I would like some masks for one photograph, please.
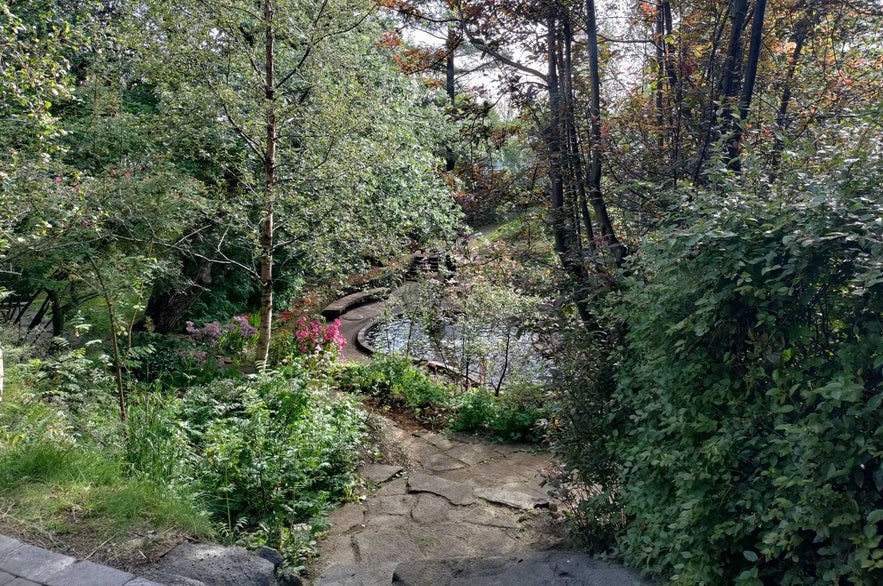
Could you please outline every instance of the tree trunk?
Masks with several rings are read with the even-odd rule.
[[[550,118],[546,134],[546,140],[549,156],[550,197],[553,217],[553,230],[555,249],[563,268],[574,281],[574,301],[583,322],[588,328],[594,328],[596,323],[579,291],[585,276],[582,265],[574,259],[574,252],[568,244],[573,239],[568,237],[567,216],[564,204],[564,191],[562,167],[561,104],[557,57],[558,33],[558,5],[549,8],[547,19],[547,60],[548,72],[546,80],[549,94]]]
[[[148,301],[145,313],[152,323],[153,331],[164,334],[173,332],[179,325],[181,319],[194,303],[200,294],[212,281],[211,273],[213,264],[210,260],[204,259],[199,261],[197,272],[191,284],[181,291],[162,289],[152,293]],[[143,328],[143,323],[137,325]]]
[[[756,0],[753,17],[749,46],[749,51],[739,99],[739,119],[734,121],[733,134],[727,141],[727,166],[734,172],[741,172],[741,140],[747,118],[755,84],[760,53],[765,13],[766,5],[766,0]]]
[[[665,144],[666,130],[664,124],[665,120],[664,87],[666,72],[666,57],[665,24],[663,7],[661,0],[656,7],[654,41],[656,53],[655,64],[657,70],[655,92],[656,125],[657,139],[657,146],[662,157]]]
[[[265,151],[263,164],[264,170],[264,215],[260,228],[260,248],[261,252],[260,265],[261,298],[260,313],[259,336],[255,360],[261,369],[266,368],[272,332],[273,286],[274,208],[275,202],[277,129],[276,116],[276,93],[275,82],[274,23],[273,0],[264,0],[265,53]]]
[[[570,263],[565,224],[564,193],[561,150],[561,108],[557,64],[556,48],[557,44],[557,19],[554,10],[550,9],[547,19],[547,64],[548,68],[547,83],[549,95],[550,118],[546,134],[546,141],[549,152],[550,197],[553,216],[553,232],[556,250],[564,267]]]
[[[677,70],[677,65],[672,55],[671,43],[666,40],[673,35],[673,20],[670,0],[661,0],[661,6],[663,17],[663,31],[664,37],[663,41],[665,68],[670,91],[673,98],[671,129],[671,168],[673,184],[677,185],[680,174],[680,155],[681,125],[684,114],[683,85]]]
[[[589,197],[599,225],[601,236],[613,256],[616,265],[621,266],[627,253],[623,245],[618,241],[603,198],[601,189],[602,157],[602,142],[600,96],[599,56],[597,26],[594,0],[586,0],[586,28],[589,59],[589,71],[591,91],[591,98],[589,114],[591,127],[591,161],[588,184]]]
[[[776,169],[784,146],[784,135],[790,124],[788,113],[792,91],[793,81],[800,58],[810,30],[816,23],[821,11],[807,15],[799,21],[792,36],[791,41],[795,44],[791,55],[786,72],[783,88],[776,116],[776,135],[770,159],[771,168]]]
[[[456,32],[453,26],[449,24],[446,45],[446,91],[452,113],[454,112],[456,95],[455,90],[455,66],[454,53],[457,43]],[[450,172],[454,170],[456,163],[456,157],[454,152],[449,144],[446,148],[446,171]]]

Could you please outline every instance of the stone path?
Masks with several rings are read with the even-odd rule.
[[[364,502],[348,504],[329,515],[330,532],[320,544],[320,558],[311,570],[316,586],[370,586],[392,584],[435,586],[446,584],[597,584],[607,586],[641,584],[636,574],[598,562],[580,554],[560,550],[564,543],[560,524],[549,512],[550,502],[540,484],[540,472],[552,462],[549,455],[524,446],[490,444],[458,433],[448,437],[425,431],[406,433],[384,418],[379,418],[380,432],[400,448],[401,466],[373,464],[362,469],[363,477],[379,487]]]
[[[123,571],[64,555],[26,544],[0,534],[0,586],[162,586],[162,585]]]

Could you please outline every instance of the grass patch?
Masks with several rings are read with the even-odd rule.
[[[74,525],[81,524],[99,535],[136,525],[148,526],[157,531],[177,530],[193,538],[210,538],[213,534],[212,524],[206,515],[185,495],[145,479],[128,477],[124,473],[124,464],[118,459],[90,450],[41,441],[14,447],[0,452],[0,498],[5,504],[4,508],[15,516],[22,525],[41,527],[49,532],[66,533],[79,528]]]

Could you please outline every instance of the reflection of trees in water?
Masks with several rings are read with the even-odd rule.
[[[477,332],[465,332],[461,324],[447,324],[428,332],[422,324],[401,317],[373,325],[366,333],[367,339],[377,351],[393,354],[402,354],[410,357],[439,362],[469,378],[482,381],[497,392],[508,384],[548,382],[552,377],[553,363],[536,350],[537,334],[529,332],[521,332],[515,325],[499,328],[486,326],[477,328]]]

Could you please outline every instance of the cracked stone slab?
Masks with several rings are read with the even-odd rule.
[[[351,536],[331,536],[320,542],[320,554],[323,560],[330,564],[355,564],[357,561],[353,542]]]
[[[408,488],[409,492],[427,492],[441,496],[448,500],[451,504],[462,506],[470,505],[476,502],[471,487],[464,484],[444,479],[439,477],[417,472],[410,475],[408,482]]]
[[[376,497],[368,501],[368,515],[378,514],[389,515],[408,515],[415,504],[417,500],[413,495],[396,495]]]
[[[500,504],[519,509],[528,510],[549,506],[549,500],[519,492],[503,490],[492,488],[475,488],[474,495],[491,503]]]
[[[378,584],[391,584],[393,575],[397,562],[383,562],[374,564],[338,564],[330,567],[314,582],[315,586],[366,586]]]
[[[414,434],[418,437],[420,437],[425,441],[442,450],[448,450],[455,446],[455,444],[447,438],[439,434],[432,432],[419,432]]]
[[[455,470],[465,468],[465,464],[443,453],[438,453],[432,455],[423,461],[424,468],[433,471],[439,472]]]
[[[376,491],[375,496],[383,496],[402,495],[407,494],[407,478],[398,478],[383,485]]]
[[[478,444],[459,444],[446,451],[447,455],[469,466],[474,466],[482,462],[502,457],[499,453],[486,446]]]
[[[584,554],[555,550],[549,551],[530,551],[502,557],[482,558],[460,558],[433,560],[419,560],[404,562],[396,566],[392,583],[406,586],[533,586],[539,584],[559,586],[641,586],[646,584],[636,572],[595,560]]]
[[[402,561],[410,559],[420,559],[424,557],[419,548],[407,533],[398,528],[391,529],[368,530],[354,536],[353,540],[356,546],[357,558],[361,563],[374,563],[396,561]]]
[[[398,466],[379,464],[370,464],[359,469],[359,473],[366,481],[376,484],[381,484],[390,480],[403,470],[402,466]]]
[[[347,532],[354,528],[363,525],[365,521],[366,509],[365,505],[349,503],[332,512],[328,516],[328,523],[333,529],[335,533],[342,534]]]

